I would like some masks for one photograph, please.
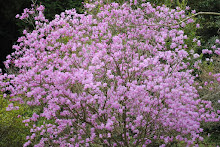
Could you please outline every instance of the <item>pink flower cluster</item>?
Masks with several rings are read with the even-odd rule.
[[[214,52],[218,55],[220,55],[220,47],[216,48],[215,44],[212,48],[216,50]],[[215,43],[218,45],[220,45],[220,43],[219,38],[218,40],[217,38]]]
[[[217,45],[213,45],[211,48],[211,50],[207,49],[203,49],[202,52],[204,54],[211,54],[216,53],[214,54],[220,55],[220,49],[219,45],[220,47],[220,43],[219,39],[216,39],[215,44]],[[212,50],[213,50],[213,51],[212,52]]]
[[[32,3],[32,8],[28,9],[29,8],[25,8],[23,13],[21,15],[17,14],[15,17],[25,21],[27,23],[29,23],[33,25],[34,27],[35,25],[39,27],[41,25],[45,22],[49,22],[48,21],[45,17],[43,13],[43,12],[45,8],[43,5],[38,6],[34,3],[33,5]]]
[[[212,50],[204,49],[202,51],[203,54],[212,54],[213,53]]]
[[[12,99],[41,109],[41,111],[34,113],[32,117],[24,121],[25,123],[36,122],[45,118],[44,124],[40,126],[34,124],[31,130],[32,135],[27,137],[27,141],[24,146],[33,145],[41,147],[46,145],[53,146],[89,146],[93,144],[112,146],[126,146],[133,145],[137,146],[158,145],[165,145],[175,141],[183,141],[190,145],[203,138],[198,134],[203,131],[200,125],[202,121],[219,121],[219,116],[214,112],[210,102],[198,99],[198,95],[194,83],[195,78],[188,66],[183,60],[188,57],[188,53],[184,50],[186,35],[177,22],[185,17],[185,12],[161,6],[155,8],[149,3],[143,3],[140,8],[134,9],[128,4],[120,5],[116,3],[103,5],[95,3],[101,6],[100,11],[96,14],[77,14],[75,10],[68,10],[56,16],[54,20],[36,28],[33,32],[27,33],[18,39],[18,44],[13,46],[16,51],[9,56],[5,64],[8,69],[12,65],[20,69],[17,74],[5,74],[0,76],[0,84],[3,90],[10,90]],[[86,7],[93,9],[93,4]]]

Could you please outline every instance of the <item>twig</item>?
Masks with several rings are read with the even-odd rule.
[[[198,15],[216,15],[220,16],[220,13],[214,12],[199,12],[197,13],[196,13],[191,16],[186,18],[181,21],[180,22],[179,24],[189,19]]]

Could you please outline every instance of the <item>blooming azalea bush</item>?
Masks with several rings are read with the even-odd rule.
[[[188,47],[185,43],[187,36],[184,32],[183,21],[186,17],[185,11],[178,9],[171,9],[164,6],[153,7],[150,3],[143,3],[134,10],[135,3],[125,3],[121,6],[117,3],[105,4],[100,1],[84,4],[88,11],[84,14],[77,14],[75,10],[67,10],[59,15],[56,15],[54,20],[47,22],[42,12],[35,18],[36,29],[31,32],[24,31],[24,35],[18,39],[18,44],[13,46],[15,52],[8,56],[5,64],[7,68],[14,67],[18,69],[16,73],[0,75],[2,91],[9,90],[13,101],[18,101],[41,109],[23,122],[32,127],[30,131],[33,135],[27,136],[27,141],[23,146],[58,146],[150,146],[164,146],[179,142],[184,142],[189,145],[194,144],[204,139],[199,134],[204,131],[201,127],[201,122],[214,122],[219,121],[219,116],[213,109],[210,101],[200,100],[195,85],[195,77],[192,73],[191,64],[197,67],[197,54],[187,52]],[[31,11],[27,10],[20,18],[25,19]],[[194,19],[188,18],[184,24],[192,23]],[[44,6],[38,6],[36,10],[43,12]],[[45,120],[41,125],[37,122]],[[14,109],[12,104],[9,109]]]

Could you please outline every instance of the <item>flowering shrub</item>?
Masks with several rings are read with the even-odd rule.
[[[42,13],[36,17],[36,29],[32,32],[24,31],[24,35],[18,39],[18,44],[13,46],[15,52],[8,56],[5,64],[7,68],[13,66],[19,69],[16,74],[5,74],[0,76],[1,80],[2,91],[9,90],[14,101],[25,103],[31,106],[40,107],[41,111],[34,113],[32,117],[24,120],[27,125],[42,119],[48,119],[40,126],[34,124],[31,130],[32,135],[27,137],[27,141],[24,146],[32,145],[39,146],[49,145],[54,146],[91,146],[95,145],[110,146],[138,146],[159,145],[163,146],[182,141],[189,145],[203,139],[199,134],[204,130],[199,125],[204,121],[219,121],[219,116],[214,112],[210,102],[201,100],[194,85],[193,69],[189,69],[190,56],[198,56],[193,54],[189,55],[185,49],[188,46],[184,43],[187,37],[183,30],[182,20],[186,17],[184,11],[179,9],[170,9],[164,6],[152,7],[151,3],[143,3],[140,8],[134,9],[127,3],[120,5],[116,3],[104,4],[100,2],[86,4],[89,14],[77,14],[75,10],[67,10],[59,15],[56,15],[54,20],[47,22]],[[36,9],[42,12],[44,7],[40,6]],[[100,9],[94,13],[95,7],[99,5]],[[187,23],[192,23],[193,19],[187,19]]]
[[[204,54],[203,57],[205,61],[202,62],[198,71],[198,76],[196,80],[198,83],[196,87],[197,87],[197,89],[198,93],[203,100],[208,100],[212,102],[213,109],[219,111],[220,107],[220,103],[219,99],[220,95],[220,84],[219,86],[220,80],[220,73],[219,75],[220,69],[220,56],[217,55],[220,55],[220,43],[218,39],[215,39],[215,43],[213,46],[213,44],[208,47],[208,49],[203,49],[202,52]],[[204,123],[203,122],[202,126],[204,130],[203,134],[208,134],[208,139],[209,141],[214,143],[219,144],[220,139],[219,135],[220,127],[219,129],[220,124],[220,120],[219,122],[212,123],[214,122]]]

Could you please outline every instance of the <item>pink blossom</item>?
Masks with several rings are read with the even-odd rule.
[[[191,13],[194,14],[196,13],[196,10],[192,10]]]
[[[24,19],[33,16],[36,27],[32,32],[24,32],[24,36],[20,37],[14,46],[15,52],[7,57],[5,64],[7,68],[14,67],[18,68],[18,74],[0,74],[0,86],[2,91],[10,90],[12,101],[18,100],[34,108],[42,108],[23,121],[27,127],[29,124],[31,134],[24,145],[43,146],[50,142],[55,146],[87,146],[91,144],[109,146],[131,146],[137,144],[141,146],[154,146],[153,142],[158,142],[160,146],[166,146],[174,141],[183,141],[189,145],[194,144],[197,139],[203,140],[198,133],[202,132],[201,122],[219,121],[219,116],[214,112],[210,102],[199,99],[192,65],[199,70],[201,61],[197,59],[200,55],[188,50],[192,47],[186,44],[188,38],[184,28],[195,20],[190,19],[180,28],[177,24],[182,16],[187,17],[187,13],[179,8],[171,9],[165,6],[154,7],[149,2],[143,3],[141,8],[133,9],[134,5],[139,6],[137,1],[128,2],[121,5],[116,3],[106,4],[101,1],[91,1],[84,6],[88,9],[88,14],[79,14],[74,10],[68,10],[58,15],[50,23],[43,15],[44,6],[36,7],[37,13],[33,13],[34,6],[30,9],[25,9],[19,18]],[[8,106],[7,110],[18,109],[13,103]],[[219,74],[213,74],[214,78],[219,80]],[[201,52],[211,54],[212,50],[207,50]],[[200,45],[200,41],[194,39],[193,41]],[[99,11],[92,11],[99,7]],[[35,123],[43,125],[30,125]],[[40,120],[46,120],[43,124]],[[191,60],[192,56],[196,59]],[[35,138],[39,141],[34,142]]]
[[[202,52],[204,54],[212,54],[212,51],[207,49],[203,49]]]
[[[188,6],[187,5],[185,9],[188,10],[191,8]]]

